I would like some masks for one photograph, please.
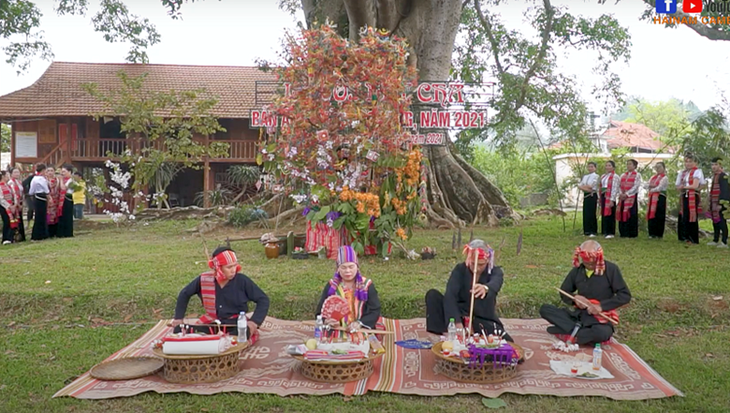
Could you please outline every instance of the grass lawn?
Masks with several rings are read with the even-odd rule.
[[[136,397],[99,401],[51,398],[52,394],[100,361],[140,336],[159,318],[171,318],[178,290],[206,268],[200,239],[186,231],[197,224],[191,221],[172,221],[122,229],[97,225],[76,238],[0,247],[0,312],[3,328],[0,332],[0,412],[127,412],[150,411],[173,412],[223,411],[396,411],[400,412],[475,411],[484,409],[479,395],[433,398],[374,393],[344,401],[342,396],[317,397],[228,394],[209,396],[144,394]],[[617,402],[602,398],[562,398],[538,396],[502,395],[511,412],[585,411],[596,412],[730,412],[730,309],[730,251],[701,246],[685,246],[671,233],[662,241],[649,241],[644,232],[639,240],[602,240],[607,258],[620,266],[634,297],[631,306],[622,311],[622,323],[616,337],[627,344],[663,376],[685,393],[687,397],[635,402]],[[583,240],[568,221],[568,232],[563,232],[559,218],[536,218],[523,222],[524,240],[521,255],[516,256],[517,227],[476,230],[474,235],[487,240],[496,248],[504,237],[505,241],[498,263],[505,269],[505,284],[498,300],[502,317],[537,318],[540,304],[560,301],[553,287],[558,286],[571,267],[572,249]],[[372,258],[361,259],[362,271],[375,281],[382,300],[383,316],[395,318],[424,317],[424,293],[431,288],[443,289],[450,271],[459,258],[450,251],[452,233],[448,231],[417,231],[410,245],[418,251],[425,245],[438,248],[436,260],[411,262],[396,257],[386,262]],[[272,300],[270,316],[286,319],[311,319],[323,284],[332,276],[334,263],[321,260],[265,260],[263,248],[255,241],[233,242],[244,271],[264,289]],[[202,314],[202,308],[197,300],[192,300],[187,314]],[[210,248],[231,233],[207,236]],[[260,230],[245,232],[260,236]]]

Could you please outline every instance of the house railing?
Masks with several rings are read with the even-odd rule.
[[[161,141],[150,141],[138,138],[120,139],[96,138],[88,139],[77,139],[71,153],[71,157],[73,161],[104,161],[110,158],[120,157],[128,150],[132,153],[140,153],[143,148],[147,148],[153,146],[158,149],[164,149],[164,143]],[[226,155],[214,159],[210,159],[211,162],[254,162],[257,151],[257,142],[250,140],[211,140],[208,142],[227,143],[229,147]],[[205,140],[202,138],[195,138],[195,141],[202,144]]]

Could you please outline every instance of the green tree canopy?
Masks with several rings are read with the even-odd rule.
[[[11,152],[11,129],[9,125],[5,124],[0,124],[0,152]]]

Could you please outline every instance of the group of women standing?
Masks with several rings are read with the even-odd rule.
[[[73,166],[67,164],[62,166],[60,170],[60,176],[56,176],[56,170],[43,164],[37,164],[35,173],[30,179],[29,183],[25,188],[20,179],[20,171],[14,167],[2,172],[2,180],[0,180],[0,190],[2,194],[2,201],[0,205],[0,215],[3,221],[3,245],[25,241],[26,237],[22,211],[23,205],[24,193],[27,187],[30,204],[28,208],[33,210],[35,217],[32,230],[31,240],[36,241],[54,237],[64,238],[73,236],[73,190],[78,187],[73,180]]]

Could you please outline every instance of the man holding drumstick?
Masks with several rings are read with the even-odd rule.
[[[599,343],[609,340],[614,332],[614,325],[618,324],[618,315],[614,310],[629,303],[631,299],[631,294],[617,265],[604,259],[601,245],[597,241],[589,240],[576,249],[573,260],[573,268],[568,274],[561,287],[561,299],[567,304],[573,304],[576,308],[569,310],[546,304],[540,308],[540,316],[554,325],[547,328],[548,333],[562,336],[571,334],[578,324],[575,342],[580,345]]]

